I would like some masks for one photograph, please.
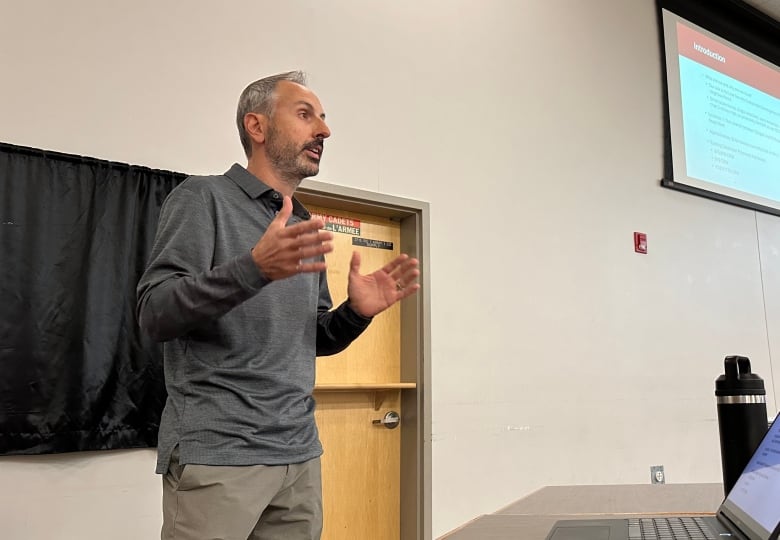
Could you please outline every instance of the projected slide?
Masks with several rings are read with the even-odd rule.
[[[680,89],[686,172],[688,177],[776,201],[780,201],[780,74],[769,67],[705,35],[678,22],[676,28],[679,63]]]

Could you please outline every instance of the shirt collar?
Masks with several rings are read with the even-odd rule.
[[[229,178],[237,184],[250,198],[257,199],[262,199],[267,204],[273,207],[277,210],[281,209],[282,202],[283,198],[282,194],[267,185],[238,163],[234,163],[230,169],[225,172],[225,176]],[[309,220],[311,216],[307,209],[293,195],[292,199],[293,205],[293,214],[305,220]]]

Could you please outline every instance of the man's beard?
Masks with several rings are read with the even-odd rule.
[[[282,134],[271,124],[268,129],[266,140],[266,153],[270,161],[279,172],[281,179],[296,189],[304,178],[315,176],[319,171],[319,163],[312,160],[304,154],[305,150],[313,145],[322,148],[322,140],[316,140],[310,141],[299,148],[292,141],[286,140]]]

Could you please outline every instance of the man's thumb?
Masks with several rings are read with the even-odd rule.
[[[272,225],[282,228],[286,226],[287,222],[291,216],[293,207],[291,199],[289,196],[284,196],[281,211],[280,209],[272,222]]]
[[[360,253],[354,250],[350,262],[350,273],[359,274],[360,271],[361,261]]]

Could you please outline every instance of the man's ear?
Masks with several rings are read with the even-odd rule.
[[[265,115],[257,113],[247,113],[244,117],[244,127],[248,136],[258,145],[264,143],[268,124],[268,119]]]

